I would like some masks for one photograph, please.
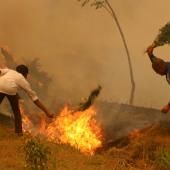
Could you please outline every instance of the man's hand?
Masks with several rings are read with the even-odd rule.
[[[154,43],[153,45],[150,45],[146,50],[146,52],[149,54],[147,55],[152,55],[153,51],[155,47]]]
[[[35,100],[34,102],[36,105],[37,106],[46,114],[46,116],[50,117],[48,118],[53,118],[54,116],[55,115],[51,113],[43,104],[39,99]]]
[[[50,118],[54,118],[54,114],[49,112],[45,114]]]
[[[164,106],[161,110],[162,113],[167,113],[170,109],[170,105],[168,104]]]

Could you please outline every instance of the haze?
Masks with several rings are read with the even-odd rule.
[[[82,8],[80,4],[75,0],[14,0],[6,0],[1,2],[0,9],[0,44],[4,45],[8,45],[10,49],[21,62],[23,58],[29,59],[40,56],[42,68],[48,72],[53,77],[54,82],[50,90],[56,97],[59,100],[63,99],[77,102],[82,97],[88,96],[89,92],[99,84],[101,84],[103,89],[99,99],[114,102],[128,103],[130,88],[129,73],[126,55],[120,36],[114,21],[103,9],[96,10],[88,6]],[[170,20],[169,13],[170,0],[159,1],[149,0],[135,1],[137,0],[110,0],[111,3],[118,17],[126,38],[132,59],[135,77],[136,86],[135,101],[135,105],[158,108],[167,103],[170,98],[170,88],[164,77],[157,75],[152,71],[150,62],[146,54],[144,54],[146,47],[152,43],[161,27]],[[166,60],[170,60],[170,46],[156,48],[155,53]]]

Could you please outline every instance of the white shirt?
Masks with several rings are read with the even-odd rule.
[[[38,98],[36,94],[31,88],[30,84],[29,83],[24,77],[23,75],[14,70],[13,70],[6,68],[2,68],[4,69],[0,69],[0,92],[10,95],[16,95],[17,92],[19,88],[23,89],[33,101],[37,100]]]

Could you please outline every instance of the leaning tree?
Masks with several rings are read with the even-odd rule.
[[[90,3],[91,6],[96,8],[97,9],[103,8],[104,9],[110,14],[117,26],[122,40],[123,42],[124,47],[126,52],[129,66],[129,70],[131,85],[131,91],[129,101],[130,104],[133,104],[134,98],[135,88],[135,84],[133,70],[132,66],[131,59],[129,51],[125,37],[121,27],[119,23],[119,21],[115,12],[109,1],[110,0],[77,0],[81,2],[83,7],[87,4]]]

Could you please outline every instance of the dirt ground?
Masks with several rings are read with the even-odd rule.
[[[133,107],[126,105],[122,105],[107,103],[97,103],[95,107],[98,115],[97,117],[103,127],[105,135],[105,141],[102,149],[98,150],[94,156],[84,155],[74,148],[67,145],[63,145],[55,144],[43,141],[51,150],[51,158],[49,162],[49,170],[80,170],[78,169],[86,170],[149,170],[170,169],[170,121],[169,119],[170,115],[162,115],[159,110],[135,107]],[[14,134],[13,124],[13,120],[3,116],[0,116],[0,170],[23,170],[25,166],[25,156],[23,148],[27,136],[19,137]]]

